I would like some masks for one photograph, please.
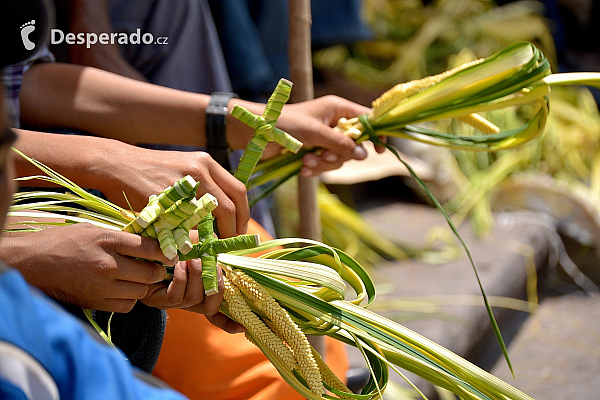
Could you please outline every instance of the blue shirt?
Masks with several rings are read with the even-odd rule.
[[[175,391],[156,387],[136,377],[134,368],[114,349],[90,336],[78,320],[63,310],[51,300],[27,284],[19,273],[0,264],[0,398],[8,400],[35,398],[59,398],[63,400],[117,399],[121,400],[138,399],[184,400],[183,396]]]

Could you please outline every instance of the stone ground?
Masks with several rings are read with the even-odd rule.
[[[497,214],[498,224],[491,234],[483,239],[474,238],[466,224],[459,229],[471,251],[484,288],[493,306],[506,302],[506,298],[517,299],[500,307],[494,307],[494,313],[508,347],[517,379],[512,378],[493,334],[474,273],[465,255],[446,263],[434,265],[411,260],[389,262],[373,270],[374,279],[378,282],[379,294],[372,308],[473,362],[538,400],[567,399],[600,399],[600,298],[581,294],[568,282],[557,283],[557,270],[549,261],[554,250],[550,244],[548,233],[537,214]],[[425,205],[379,198],[365,208],[361,201],[363,217],[381,232],[406,244],[421,245],[427,232],[434,226],[446,226],[445,220],[437,210]],[[431,400],[438,396],[431,385],[417,377],[410,377]],[[359,352],[349,347],[351,366],[365,365]],[[392,380],[406,387],[403,379],[391,372]],[[539,307],[522,301],[528,299],[536,301],[539,295]]]
[[[577,295],[564,295],[543,300],[537,312],[528,319],[511,344],[510,353],[514,367],[516,379],[513,380],[507,368],[499,362],[490,372],[537,399],[551,400],[568,399],[595,400],[600,398],[600,298]]]

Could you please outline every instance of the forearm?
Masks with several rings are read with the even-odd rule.
[[[121,142],[88,136],[68,135],[46,133],[23,130],[18,130],[18,139],[15,145],[17,149],[29,157],[37,160],[83,187],[102,190],[102,183],[107,179],[103,176],[110,170],[107,160],[125,158],[129,146]],[[35,166],[20,156],[14,156],[17,177],[38,175],[42,172]],[[113,180],[113,184],[118,184]]]
[[[42,163],[81,187],[100,191],[116,204],[126,207],[128,203],[124,201],[122,192],[126,191],[135,207],[139,209],[145,205],[150,194],[155,194],[152,190],[161,190],[181,177],[177,175],[170,181],[164,182],[165,178],[154,175],[157,170],[170,172],[176,167],[168,163],[174,158],[156,159],[156,153],[165,154],[172,153],[145,149],[127,144],[117,140],[81,135],[56,134],[22,130],[17,130],[18,138],[15,147],[24,154]],[[42,173],[37,167],[22,157],[15,156],[16,177],[21,177],[38,175]],[[42,181],[36,181],[35,185],[44,186],[51,185]],[[132,193],[132,187],[136,188],[144,194]],[[158,180],[158,189],[153,183],[150,179]],[[23,186],[31,185],[28,181],[22,181]],[[151,170],[149,178],[145,172]]]
[[[70,128],[131,143],[163,143],[201,146],[205,145],[204,124],[204,110],[209,101],[207,96],[189,93],[133,80],[94,68],[57,63],[36,65],[25,74],[21,91],[21,120],[24,126],[41,129]]]
[[[23,126],[39,129],[71,128],[101,136],[135,144],[142,143],[185,145],[206,147],[205,126],[205,110],[210,100],[208,95],[187,92],[138,81],[94,68],[57,63],[36,65],[25,74],[20,96],[21,104],[21,119]],[[227,127],[227,140],[233,149],[244,148],[253,131],[228,114]],[[264,105],[233,98],[228,104],[231,109],[235,103],[259,114],[264,110]]]
[[[172,89],[130,79],[94,68],[63,64],[37,64],[25,74],[21,91],[21,121],[24,126],[41,129],[70,128],[135,144],[144,143],[183,145],[206,147],[205,123],[205,110],[209,103],[209,96]],[[366,156],[364,149],[357,147],[353,140],[332,129],[340,117],[351,118],[370,110],[366,108],[334,96],[325,96],[318,99],[284,107],[276,125],[298,139],[308,147],[321,147],[333,153],[335,159],[331,164],[315,170],[325,170],[339,167],[343,161],[354,158],[361,159]],[[243,149],[252,136],[252,129],[228,114],[227,119],[227,140],[231,149]],[[258,116],[264,111],[265,105],[232,98],[227,106],[231,110],[236,103]]]
[[[220,166],[204,152],[177,152],[146,149],[110,139],[87,136],[41,133],[32,131],[19,130],[16,148],[28,156],[37,160],[74,182],[81,187],[100,191],[112,202],[122,207],[140,210],[147,204],[149,196],[158,193],[185,175],[192,175],[199,183],[198,196],[209,193],[216,197],[220,205],[214,213],[220,232],[226,237],[244,232],[249,216],[249,211],[245,187],[227,171]],[[20,177],[38,175],[42,172],[22,157],[15,156],[16,175]],[[36,185],[42,185],[43,181],[36,181]],[[23,185],[32,185],[24,180]]]

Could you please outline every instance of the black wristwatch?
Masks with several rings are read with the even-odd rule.
[[[222,166],[229,171],[231,169],[229,159],[230,150],[227,142],[226,133],[226,117],[228,112],[227,105],[229,100],[234,97],[238,97],[235,93],[219,92],[213,92],[208,106],[206,110],[206,124],[207,152]]]

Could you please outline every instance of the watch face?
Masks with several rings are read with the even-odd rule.
[[[238,97],[233,93],[215,92],[211,94],[211,98],[208,106],[206,110],[207,113],[221,115],[227,115],[228,110],[227,109],[227,105],[229,100],[234,97]]]
[[[223,115],[221,116],[227,115],[228,110],[226,106],[218,105],[209,105],[206,110],[206,113],[208,114],[219,115]]]

